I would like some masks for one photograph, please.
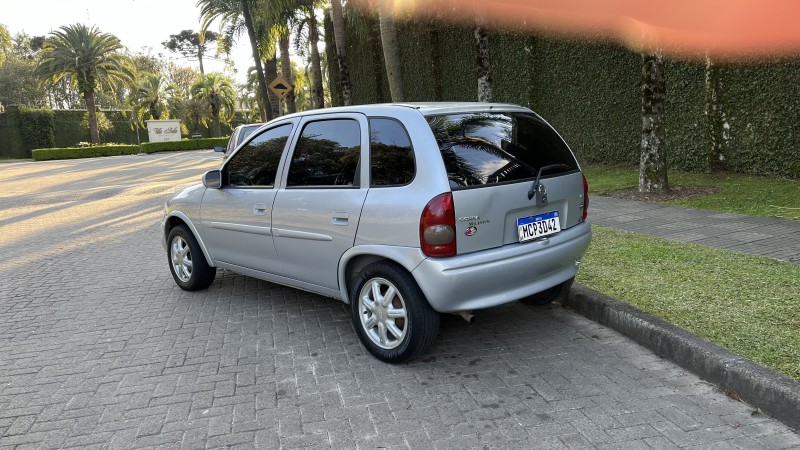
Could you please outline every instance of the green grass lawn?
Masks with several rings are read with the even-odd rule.
[[[594,237],[577,278],[580,283],[627,303],[761,364],[772,368],[800,382],[800,266],[775,260],[616,230],[594,225]]]
[[[663,203],[759,216],[776,217],[800,220],[800,180],[751,176],[729,173],[707,174],[689,173],[672,170],[667,173],[670,184],[685,186],[716,186],[722,190],[718,193],[697,198],[669,201]],[[638,167],[614,167],[595,165],[583,166],[589,185],[590,193],[597,195],[603,194],[613,190],[636,187],[638,183]]]

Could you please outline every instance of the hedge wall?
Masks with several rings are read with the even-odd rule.
[[[615,43],[578,41],[496,29],[490,36],[494,100],[530,106],[556,127],[575,151],[581,161],[631,165],[638,164],[641,126],[640,103],[641,56]],[[727,170],[744,173],[800,178],[800,86],[795,79],[800,70],[800,61],[780,61],[718,66],[721,89],[719,99],[723,112],[721,156],[712,152],[709,124],[706,114],[706,69],[704,63],[669,61],[666,70],[668,95],[667,116],[668,161],[671,167],[692,171]],[[406,101],[475,101],[477,97],[476,66],[476,45],[472,28],[424,21],[397,21]],[[348,32],[348,53],[354,103],[374,103],[390,101],[376,18],[366,16],[360,29],[350,25]]]
[[[0,158],[31,158],[31,149],[44,148],[74,148],[79,142],[89,142],[88,129],[84,129],[81,124],[86,110],[32,110],[15,106],[9,106],[4,113],[0,114]],[[147,129],[140,129],[138,139],[136,130],[131,128],[130,121],[122,111],[102,111],[113,127],[111,131],[101,134],[101,142],[136,145],[148,141]],[[229,135],[233,128],[245,122],[243,115],[237,112],[230,125],[222,125],[222,135]],[[198,132],[205,138],[210,138],[210,131],[203,126]]]
[[[37,161],[113,156],[174,151],[182,151],[210,149],[216,146],[225,146],[228,141],[228,137],[220,138],[186,139],[179,141],[143,143],[139,145],[104,145],[84,147],[53,148],[33,149],[32,154],[33,159]]]
[[[33,109],[14,106],[9,106],[4,114],[0,114],[0,157],[15,158],[31,158],[31,149],[43,147],[52,147],[54,143],[53,127],[54,128],[53,112],[49,110]]]
[[[142,153],[152,153],[164,151],[182,151],[206,149],[210,149],[218,146],[225,147],[228,142],[228,137],[224,137],[220,138],[185,139],[180,141],[144,143],[140,145]]]

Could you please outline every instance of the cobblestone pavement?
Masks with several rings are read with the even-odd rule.
[[[209,151],[59,162],[6,164],[0,167],[0,327],[0,449],[77,447],[250,448],[652,448],[800,448],[798,435],[608,329],[559,307],[529,308],[517,303],[480,312],[473,326],[454,316],[444,316],[438,342],[427,356],[409,365],[391,366],[375,360],[360,348],[342,303],[226,272],[206,292],[186,293],[174,286],[159,238],[157,221],[164,198],[178,186],[197,181],[201,172],[218,164],[219,157]]]
[[[751,216],[692,208],[687,208],[637,201],[598,196],[592,196],[590,200],[590,211],[592,223],[701,245],[759,255],[800,264],[800,221],[785,219]]]

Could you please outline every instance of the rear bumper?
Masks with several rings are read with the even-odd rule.
[[[587,223],[583,223],[563,231],[548,239],[528,243],[508,245],[498,248],[443,259],[427,258],[411,272],[433,308],[440,312],[451,312],[487,308],[514,301],[550,288],[571,278],[577,273],[580,262],[591,240],[591,226]]]

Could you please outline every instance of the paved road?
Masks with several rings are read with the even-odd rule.
[[[197,181],[202,171],[219,163],[211,151],[57,162],[0,165],[0,396],[0,449],[77,447],[250,448],[594,448],[781,448],[800,447],[800,437],[778,423],[729,398],[692,375],[613,332],[559,307],[529,308],[518,304],[482,311],[473,326],[454,316],[444,316],[438,342],[426,357],[409,365],[391,366],[378,362],[363,351],[352,331],[345,308],[338,302],[226,272],[206,292],[184,293],[172,282],[158,235],[157,219],[164,198],[177,186]]]
[[[800,221],[774,218],[749,216],[745,215],[663,205],[653,203],[618,199],[609,197],[592,196],[590,203],[590,211],[592,223],[701,245],[759,255],[800,264]]]

